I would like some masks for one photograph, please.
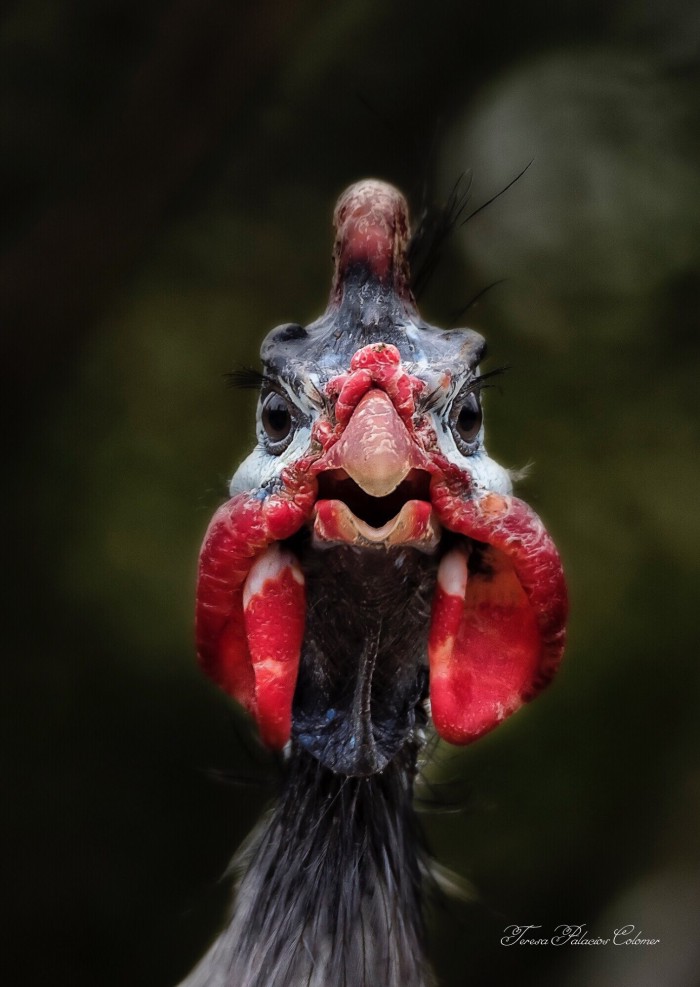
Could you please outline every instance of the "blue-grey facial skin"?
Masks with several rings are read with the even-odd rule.
[[[354,352],[373,339],[374,333],[363,335],[356,347],[340,334],[343,345],[326,346],[329,333],[333,339],[338,316],[334,314],[332,322],[326,314],[306,329],[299,328],[293,339],[288,339],[288,326],[273,330],[264,342],[261,355],[266,362],[266,372],[290,406],[293,422],[293,434],[288,445],[278,454],[269,452],[262,423],[262,400],[258,403],[256,423],[257,446],[236,471],[230,482],[230,495],[262,486],[267,488],[278,479],[284,469],[308,453],[313,422],[329,409],[324,394],[325,384],[333,377],[348,370]],[[505,494],[513,492],[510,473],[489,456],[485,446],[483,423],[467,456],[460,450],[448,425],[452,406],[459,401],[466,384],[479,375],[478,360],[484,348],[482,337],[468,329],[445,331],[421,323],[405,322],[394,329],[406,372],[425,382],[427,399],[419,400],[416,415],[426,415],[436,436],[439,449],[448,461],[468,473],[475,490]],[[443,385],[445,369],[448,373],[448,386]]]

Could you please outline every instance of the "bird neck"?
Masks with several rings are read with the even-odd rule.
[[[246,868],[238,888],[232,921],[184,987],[335,987],[428,987],[432,980],[424,957],[424,932],[421,902],[421,842],[412,802],[418,746],[412,742],[380,773],[365,778],[335,775],[302,749],[293,748],[282,795],[240,863]]]

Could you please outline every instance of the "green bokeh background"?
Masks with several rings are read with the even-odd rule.
[[[428,773],[433,800],[459,806],[457,813],[426,811],[423,823],[436,858],[472,882],[477,900],[431,910],[431,952],[444,987],[538,984],[556,987],[693,987],[700,967],[700,803],[698,650],[700,165],[700,17],[694,0],[506,3],[232,0],[24,0],[8,5],[1,21],[3,255],[0,305],[6,457],[5,777],[10,781],[2,803],[7,983],[168,987],[186,972],[212,935],[227,900],[226,863],[265,806],[274,770],[243,718],[195,669],[191,637],[193,582],[199,541],[231,472],[251,444],[254,397],[225,391],[223,372],[255,361],[262,334],[280,321],[309,321],[323,309],[329,285],[332,206],[346,183],[371,175],[394,181],[419,205],[425,187],[439,200],[464,170],[472,168],[474,208],[535,159],[518,184],[457,233],[422,303],[425,317],[443,326],[487,284],[505,278],[462,317],[490,340],[490,366],[512,367],[487,400],[489,450],[509,467],[531,466],[518,489],[546,520],[564,556],[572,597],[571,643],[560,676],[546,695],[471,749],[440,749]],[[565,922],[585,923],[591,935],[606,936],[626,922],[662,942],[656,947],[502,947],[499,941],[509,923],[542,924],[542,935]],[[229,771],[258,779],[254,786],[224,784],[213,775]]]

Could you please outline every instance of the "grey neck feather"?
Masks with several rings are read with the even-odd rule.
[[[181,987],[429,987],[434,982],[424,958],[420,844],[412,802],[417,749],[411,741],[382,773],[365,778],[336,776],[303,750],[293,749],[283,794],[238,864],[244,867],[230,924]]]

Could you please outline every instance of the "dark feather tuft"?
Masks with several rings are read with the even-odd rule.
[[[451,190],[446,202],[439,206],[428,206],[424,208],[408,248],[408,256],[412,277],[412,289],[416,298],[420,297],[431,277],[441,258],[444,245],[458,225],[469,201],[472,181],[471,171],[460,175]]]
[[[409,245],[408,256],[412,274],[412,287],[414,295],[417,299],[421,296],[441,259],[444,246],[456,228],[460,228],[494,202],[514,185],[525,173],[534,161],[531,160],[507,185],[470,213],[464,216],[470,198],[472,181],[471,171],[462,173],[453,186],[447,199],[442,205],[425,207],[422,212],[416,229]]]

